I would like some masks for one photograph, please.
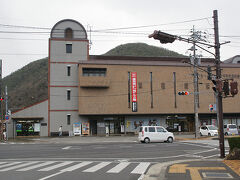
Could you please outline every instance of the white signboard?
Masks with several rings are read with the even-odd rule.
[[[40,132],[40,123],[34,123],[34,132]]]

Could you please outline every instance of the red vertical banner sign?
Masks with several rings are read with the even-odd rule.
[[[137,112],[137,72],[132,72],[131,74],[131,78],[132,92],[132,112]]]

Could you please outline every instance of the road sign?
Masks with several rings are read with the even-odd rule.
[[[9,115],[5,115],[5,120],[9,120]]]

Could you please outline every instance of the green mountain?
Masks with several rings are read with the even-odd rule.
[[[30,63],[22,68],[16,71],[3,79],[3,82],[2,91],[5,92],[5,86],[7,86],[8,90],[8,107],[13,111],[15,111],[22,108],[33,104],[46,99],[48,98],[48,58],[44,58]]]
[[[183,55],[179,54],[176,52],[172,51],[159,47],[148,45],[144,43],[127,43],[129,44],[120,45],[112,49],[103,55],[112,56],[134,56],[153,57],[184,57]]]
[[[8,88],[8,107],[13,111],[15,111],[22,108],[33,104],[39,102],[48,98],[48,58],[44,58],[33,62],[16,71],[2,80],[2,89],[4,93],[6,84]],[[121,45],[114,48],[103,55],[116,56],[143,56],[154,57],[167,56],[182,57],[184,56],[175,52],[165,49],[153,46],[148,45],[143,43],[130,43],[128,44]]]

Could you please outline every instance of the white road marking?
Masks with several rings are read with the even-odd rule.
[[[142,174],[141,175],[138,179],[138,180],[142,180],[144,177],[144,173]]]
[[[67,172],[68,171],[72,171],[78,169],[87,165],[91,164],[93,162],[87,161],[83,162],[82,162],[78,164],[72,166],[61,170],[59,171]]]
[[[202,158],[205,159],[210,158],[216,156],[220,156],[220,154],[214,154],[216,155],[207,156]]]
[[[132,146],[119,146],[119,148],[132,148]]]
[[[75,161],[65,161],[67,162],[63,162],[59,164],[45,168],[38,170],[39,171],[48,171],[59,168],[60,167],[62,167],[69,164],[73,163]]]
[[[63,150],[67,150],[71,148],[73,146],[69,146],[62,148]]]
[[[63,173],[65,172],[61,172],[60,170],[60,172],[53,174],[43,178],[39,179],[40,180],[45,180],[58,175]]]
[[[128,162],[122,162],[120,163],[113,168],[106,172],[109,173],[118,173],[128,166],[130,163]]]
[[[50,161],[42,163],[32,166],[21,169],[16,170],[18,171],[26,171],[38,168],[40,167],[49,165],[54,163],[57,161]]]
[[[105,149],[107,147],[99,146],[97,147],[92,148],[94,149]]]
[[[143,162],[139,164],[131,173],[132,174],[143,174],[146,170],[150,164],[151,163],[147,163]]]
[[[102,162],[94,166],[83,171],[84,172],[95,172],[106,166],[110,164],[112,162]]]
[[[206,148],[213,148],[213,146],[211,146],[208,144],[203,145],[195,143],[194,145],[194,143],[184,142],[176,142],[174,143],[181,144],[186,144],[190,145],[195,146]]]
[[[0,162],[0,164],[4,164],[8,162]]]
[[[213,148],[213,149],[202,151],[196,152],[192,154],[199,154],[207,152],[209,152],[217,150],[217,148]]]
[[[0,172],[7,171],[19,168],[33,164],[38,163],[38,161],[32,161],[34,162],[29,162],[22,164],[10,167],[2,169],[0,169]]]
[[[0,168],[2,168],[14,165],[22,163],[20,162],[12,162],[12,163],[1,165],[0,164]]]

